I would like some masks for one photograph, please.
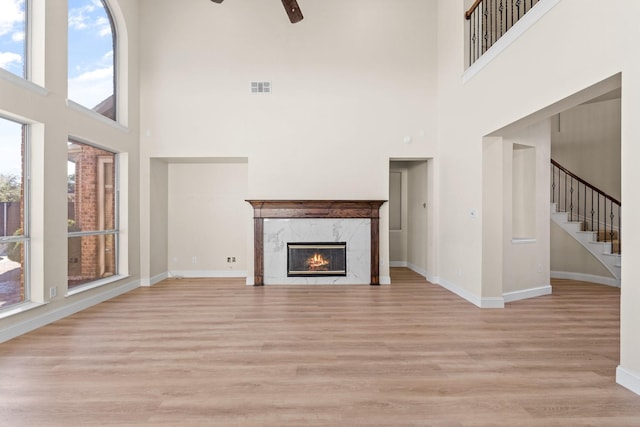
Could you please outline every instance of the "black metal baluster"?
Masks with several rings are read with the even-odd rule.
[[[561,196],[561,172],[559,168],[558,169],[558,199],[557,203],[560,204]]]
[[[480,28],[479,21],[479,17],[476,9],[473,16],[475,28],[474,37],[475,57],[474,62],[480,57],[482,53],[481,51],[479,39]]]
[[[598,194],[597,202],[597,232],[598,238],[599,240],[600,232],[600,194]]]
[[[580,183],[578,180],[577,187],[577,220],[580,221],[581,221],[580,216]]]
[[[552,186],[551,189],[551,197],[552,203],[555,203],[555,165],[552,164],[551,167]]]
[[[585,226],[585,230],[586,230],[587,222],[587,187],[585,183],[584,190],[585,191],[584,198],[584,208],[583,213]]]
[[[472,64],[476,60],[475,56],[476,52],[476,47],[475,42],[477,29],[476,27],[476,23],[474,18],[474,14],[471,15],[470,24],[470,64]]]
[[[564,175],[565,180],[564,178],[565,183],[564,187],[564,206],[563,211],[566,212],[567,210],[567,176],[565,173]]]
[[[573,195],[574,191],[573,186],[573,177],[571,177],[570,186],[570,221],[573,221]]]
[[[607,242],[607,210],[606,197],[603,202],[604,208],[604,215],[603,213],[604,218],[604,222],[603,227],[604,225],[603,235],[604,241]]]
[[[514,24],[514,0],[511,0],[510,5],[511,24],[510,26],[511,28]]]
[[[489,47],[489,30],[488,32],[489,24],[489,13],[488,4],[483,2],[483,20],[484,24],[483,29],[484,34],[483,35],[483,53],[487,51]]]
[[[594,207],[594,191],[592,187],[591,191],[592,195],[591,200],[591,230],[589,231],[594,231],[594,212],[595,214]]]
[[[491,46],[494,44],[497,39],[496,35],[497,35],[496,31],[497,23],[497,9],[496,4],[497,6],[497,0],[493,0],[492,13],[494,17],[494,22],[492,26],[492,39]]]
[[[504,34],[503,29],[503,0],[500,0],[500,3],[498,9],[500,17],[500,23],[499,34],[498,38],[502,36]]]
[[[610,222],[610,230],[611,228],[610,234],[612,245],[612,250],[613,248],[613,243],[615,235],[614,226],[614,221],[615,217],[614,212],[614,205],[612,200],[610,200],[610,216],[609,214]]]
[[[493,4],[494,0],[489,0],[487,3],[487,8],[488,18],[487,31],[489,43],[487,43],[487,49],[489,49],[493,43],[493,36],[492,32],[493,28],[493,20],[494,16],[493,9]]]

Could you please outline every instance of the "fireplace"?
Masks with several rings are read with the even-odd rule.
[[[291,243],[287,243],[287,277],[312,277],[335,276],[347,276],[347,271],[346,242],[331,242],[323,243],[297,242]]]
[[[254,270],[253,285],[260,286],[267,284],[333,284],[362,284],[379,285],[379,208],[385,201],[379,200],[248,200],[254,210]],[[291,278],[288,273],[288,242],[325,242],[335,245],[335,241],[346,242],[344,267],[332,267],[328,273],[323,271],[305,272]],[[301,268],[293,268],[295,272],[305,271]],[[323,264],[321,260],[313,263]]]

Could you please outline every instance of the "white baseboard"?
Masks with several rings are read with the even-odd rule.
[[[620,281],[614,278],[580,273],[569,272],[555,271],[550,271],[550,278],[561,279],[567,279],[595,283],[615,287],[620,287]]]
[[[539,287],[505,293],[503,294],[503,298],[505,303],[526,299],[531,298],[552,294],[552,287],[549,285]]]
[[[636,394],[640,395],[640,375],[618,366],[616,370],[616,382],[620,385],[628,389]]]
[[[0,330],[0,343],[14,338],[76,313],[135,289],[140,286],[140,281],[136,280],[119,286],[99,294],[81,300],[33,317],[12,325],[4,329]]]
[[[504,298],[502,297],[483,297],[479,306],[480,308],[495,309],[500,309],[504,308],[505,304]]]
[[[426,278],[429,276],[428,272],[420,267],[417,266],[411,263],[407,263],[407,267],[418,274]]]
[[[380,276],[379,279],[380,285],[391,285],[391,277],[389,276]]]
[[[453,293],[459,296],[480,308],[504,308],[504,297],[490,297],[482,298],[475,295],[444,279],[440,279],[436,282],[432,282],[439,285]]]
[[[389,264],[390,267],[408,267],[408,263],[405,261],[390,261]]]
[[[141,279],[141,286],[146,287],[152,286],[170,277],[168,272],[164,272],[162,273],[154,276],[150,278],[145,278]]]
[[[170,277],[177,278],[246,278],[248,274],[248,271],[232,270],[176,270],[169,273]]]

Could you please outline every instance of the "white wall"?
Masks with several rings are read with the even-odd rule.
[[[548,197],[549,191],[550,121],[544,120],[525,128],[514,127],[499,131],[500,136],[483,138],[483,190],[482,197],[483,207],[481,224],[483,235],[482,271],[483,293],[478,305],[486,307],[502,307],[505,302],[542,295],[550,292],[550,249],[549,232],[550,214]]]
[[[608,100],[580,105],[563,112],[553,118],[552,133],[552,158],[569,170],[613,197],[620,200],[621,194],[620,172],[621,158],[620,144],[621,134],[621,99]]]
[[[171,275],[197,277],[246,276],[249,263],[247,257],[247,218],[251,218],[253,208],[245,201],[247,192],[247,172],[248,166],[246,162],[221,163],[170,163],[168,169],[168,265]],[[235,257],[235,262],[227,262],[228,257]]]
[[[301,5],[306,19],[296,25],[290,24],[280,3],[261,0],[229,1],[219,5],[206,1],[141,0],[142,130],[151,157],[244,157],[249,159],[247,198],[255,199],[387,199],[389,158],[433,157],[436,145],[436,0],[403,0],[401,4],[379,0],[325,0]],[[385,216],[381,221],[381,276],[388,276],[388,230]],[[249,91],[251,80],[271,81],[273,89],[272,95],[251,95]],[[223,241],[241,237],[229,226]],[[413,138],[410,144],[403,142],[406,136]]]
[[[168,196],[169,198],[168,185],[169,180],[168,173],[168,164],[165,160],[157,159],[151,159],[150,163],[149,178],[150,182],[154,184],[151,187],[149,211],[150,213],[150,221],[141,225],[149,235],[149,277],[149,283],[143,283],[146,285],[152,285],[165,278],[168,277],[168,256],[167,252],[168,242],[168,232],[169,216],[168,209],[169,205]]]
[[[463,3],[440,0],[438,12],[439,93],[447,95],[439,97],[438,108],[439,171],[440,195],[457,194],[455,198],[441,198],[439,217],[439,276],[471,295],[483,295],[494,287],[482,280],[483,250],[482,225],[468,217],[469,209],[478,207],[485,216],[490,207],[482,206],[482,142],[484,137],[509,124],[522,120],[539,121],[586,101],[581,91],[620,73],[622,77],[622,131],[621,138],[622,166],[622,197],[624,201],[624,218],[634,218],[640,216],[640,200],[631,183],[640,182],[640,169],[634,163],[640,155],[640,125],[635,118],[640,110],[640,57],[628,53],[634,52],[633,41],[638,39],[640,31],[633,18],[640,10],[640,2],[625,0],[609,1],[605,9],[598,0],[543,0],[535,7],[541,10],[548,5],[555,5],[549,12],[475,74],[464,75],[464,36]],[[625,230],[622,278],[621,341],[621,365],[625,372],[640,373],[640,315],[634,308],[640,304],[640,267],[624,261],[640,257],[640,226],[636,221],[622,221]]]
[[[511,294],[510,299],[516,299],[535,289],[543,289],[540,293],[550,292],[550,247],[549,170],[550,148],[550,120],[544,120],[539,123],[517,131],[506,131],[503,142],[506,146],[504,181],[503,246],[503,294]],[[524,173],[514,170],[517,168],[523,169]],[[524,221],[516,216],[526,217]]]

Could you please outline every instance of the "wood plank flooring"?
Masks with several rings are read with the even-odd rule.
[[[619,360],[619,289],[570,281],[553,281],[554,295],[508,304],[504,310],[481,310],[405,269],[393,269],[393,286],[281,286],[249,287],[234,279],[167,280],[151,288],[142,288],[0,345],[0,425],[5,426],[192,426],[640,426],[640,397],[615,384],[615,370]]]

